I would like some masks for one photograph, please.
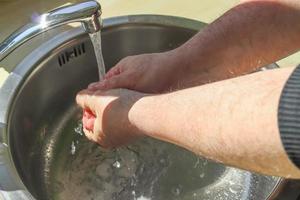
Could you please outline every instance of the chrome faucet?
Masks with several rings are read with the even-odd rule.
[[[102,25],[101,14],[101,7],[99,3],[95,1],[87,1],[80,3],[74,4],[61,7],[39,16],[32,22],[22,27],[16,31],[0,44],[0,62],[8,55],[18,47],[27,41],[46,31],[62,25],[67,24],[73,22],[80,22],[87,33],[93,33],[99,31]]]

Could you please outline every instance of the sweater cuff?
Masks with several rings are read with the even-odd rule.
[[[300,64],[293,72],[287,81],[283,89],[280,99],[278,111],[278,122],[281,139],[286,152],[292,162],[300,169]]]

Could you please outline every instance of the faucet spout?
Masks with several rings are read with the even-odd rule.
[[[97,11],[97,12],[93,14],[90,18],[90,19],[87,20],[82,23],[83,27],[85,28],[86,32],[90,33],[94,33],[100,31],[100,30],[102,26],[102,21],[100,17],[101,16],[101,12]]]
[[[94,33],[100,30],[102,25],[101,14],[101,7],[99,3],[95,1],[91,0],[80,3],[60,7],[47,13],[41,15],[36,19],[32,22],[22,27],[16,31],[5,40],[0,46],[0,62],[8,55],[18,47],[27,41],[46,31],[54,28],[59,26],[74,22],[80,22],[87,33]]]

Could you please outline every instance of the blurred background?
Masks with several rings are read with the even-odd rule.
[[[178,16],[195,19],[203,22],[210,23],[220,16],[228,10],[239,3],[239,0],[165,0],[101,0],[103,14],[101,15],[105,18],[115,16],[137,14],[157,14]],[[32,16],[39,14],[60,6],[70,3],[78,2],[83,0],[0,0],[0,43],[10,34],[19,27],[29,22]],[[281,67],[292,66],[296,66],[300,60],[300,52],[278,62]],[[0,67],[0,86],[1,84],[1,76],[3,80],[3,73]]]
[[[135,14],[158,14],[180,16],[199,20],[207,23],[211,22],[227,10],[237,4],[240,0],[163,0],[101,0],[100,3],[102,7],[103,15],[102,13],[103,18],[115,16]],[[1,41],[10,34],[12,30],[14,30],[29,21],[32,15],[36,13],[42,13],[65,4],[77,2],[81,2],[83,0],[0,0],[0,41]]]

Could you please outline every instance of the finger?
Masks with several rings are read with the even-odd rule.
[[[106,138],[104,134],[103,134],[101,125],[100,124],[102,123],[96,123],[95,122],[93,131],[87,130],[86,129],[87,133],[87,137],[90,138],[88,139],[97,143],[102,147],[105,148],[109,148],[107,147],[111,146],[106,144],[107,140],[107,136]]]
[[[94,127],[94,124],[96,117],[94,114],[89,111],[85,109],[84,108],[82,120],[83,124],[83,127],[88,130],[91,131],[93,131]]]
[[[95,123],[96,119],[95,117],[94,119],[90,119],[88,120],[93,120],[93,127],[89,127],[83,126],[83,130],[85,134],[86,137],[91,141],[98,143],[100,145],[102,145],[103,142],[101,129],[99,129],[99,123]]]
[[[88,85],[88,89],[91,90],[93,90],[97,88],[102,88],[103,86],[103,81],[97,81],[99,82],[95,82]]]
[[[130,89],[130,85],[131,85],[130,79],[129,79],[127,74],[124,73],[124,74],[117,75],[112,77],[109,79],[104,80],[100,87],[96,86],[95,85],[95,89],[100,90],[98,89],[106,90],[120,88],[126,88]]]
[[[116,67],[118,66],[111,68],[106,74],[104,78],[104,80],[92,83],[88,85],[88,89],[93,91],[98,90],[104,90],[108,89],[117,88],[110,82],[115,82],[114,80],[110,81],[110,79],[117,76],[118,77],[121,79],[123,78],[120,76],[119,76],[121,73],[120,67]]]
[[[108,134],[110,133],[104,132],[103,125],[103,123],[102,123],[98,121],[94,123],[94,127],[93,131],[94,135],[94,141],[98,143],[101,147],[108,149],[113,147],[114,146],[112,140],[111,142],[111,138]]]
[[[124,73],[106,80],[106,82],[104,84],[105,89],[108,90],[106,89],[122,88],[126,88],[130,87],[130,80],[128,76]]]
[[[87,109],[95,113],[96,105],[96,99],[94,95],[94,91],[88,90],[81,90],[76,96],[76,101],[79,106],[84,109]]]
[[[94,141],[93,138],[93,132],[84,128],[83,127],[83,131],[85,135],[90,141]]]
[[[102,123],[98,120],[95,124],[94,122],[93,133],[94,131],[96,138],[95,136],[95,141],[99,144],[103,143],[103,134]]]
[[[121,74],[121,71],[119,66],[116,66],[112,68],[106,73],[107,74],[103,77],[106,79],[108,79],[114,76]]]

